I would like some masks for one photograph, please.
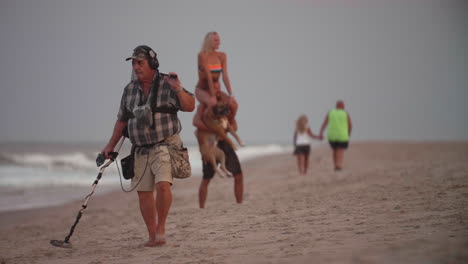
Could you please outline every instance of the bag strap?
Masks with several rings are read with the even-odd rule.
[[[150,94],[150,98],[148,98],[152,112],[154,113],[157,107],[157,98],[159,90],[161,75],[158,71],[155,79],[156,80],[154,80],[152,89]],[[153,123],[154,125],[154,122]]]
[[[153,113],[159,112],[160,113],[168,113],[173,115],[177,115],[178,109],[169,107],[157,107],[157,100],[159,89],[161,85],[161,77],[167,76],[167,74],[161,73],[158,72],[155,80],[154,80],[152,89],[151,94],[149,99],[150,101],[150,107]],[[154,114],[152,116],[153,120],[153,124],[151,128],[155,129],[154,128],[155,125]]]

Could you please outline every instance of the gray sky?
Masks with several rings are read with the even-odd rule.
[[[37,141],[68,142],[107,141],[111,134],[122,92],[130,77],[131,65],[124,60],[138,44],[147,44],[157,51],[162,72],[176,71],[186,89],[193,91],[197,80],[196,58],[204,35],[209,31],[218,31],[221,37],[221,50],[227,53],[232,88],[240,106],[238,114],[239,133],[246,143],[291,143],[296,118],[301,114],[308,114],[312,131],[317,132],[327,111],[333,107],[337,98],[345,101],[354,123],[353,140],[468,140],[468,79],[467,68],[468,54],[467,5],[460,1],[405,1],[241,0],[131,1],[91,0],[0,0],[0,78],[1,82],[0,113],[0,142]],[[195,143],[191,121],[194,113],[181,113],[184,142]]]

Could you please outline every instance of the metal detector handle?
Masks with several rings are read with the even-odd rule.
[[[109,155],[111,156],[111,160],[115,160],[118,155],[118,152],[110,152]]]
[[[106,155],[105,157],[104,153],[99,153],[96,159],[96,163],[97,167],[99,167],[104,164],[104,163],[106,159]],[[118,152],[111,152],[107,155],[111,156],[111,159],[114,160],[118,156]]]

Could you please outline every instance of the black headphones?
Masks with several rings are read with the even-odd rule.
[[[141,46],[138,46],[134,49],[133,54],[136,55],[143,52],[148,59],[148,63],[151,68],[155,70],[158,70],[159,65],[159,61],[158,61],[156,52],[148,46],[144,45],[139,45]]]

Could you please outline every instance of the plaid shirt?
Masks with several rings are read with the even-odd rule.
[[[162,141],[170,136],[177,134],[181,131],[181,124],[177,116],[169,113],[161,113],[159,112],[153,113],[154,117],[154,129],[147,124],[137,123],[137,119],[133,116],[133,109],[139,106],[146,105],[149,95],[144,97],[143,89],[139,81],[135,80],[130,82],[125,88],[123,93],[117,118],[121,121],[128,122],[128,131],[129,137],[133,145],[140,146],[157,143]],[[175,108],[180,110],[180,103],[176,92],[171,88],[170,84],[166,82],[161,78],[157,96],[156,107],[168,107]],[[188,93],[193,96],[194,95],[184,89]]]

